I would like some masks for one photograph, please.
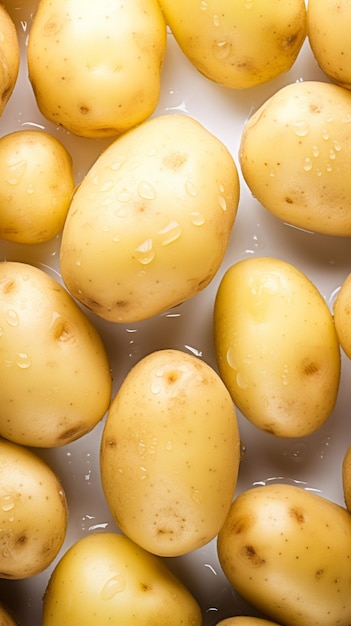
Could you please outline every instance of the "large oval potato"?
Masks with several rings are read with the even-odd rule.
[[[101,443],[101,479],[107,502],[115,520],[124,533],[145,549],[161,556],[174,556],[184,554],[204,545],[216,536],[225,519],[235,490],[240,454],[240,443],[236,415],[230,395],[216,372],[208,365],[195,356],[175,350],[161,350],[150,354],[137,363],[127,375],[113,401],[108,414]]]
[[[57,475],[38,455],[26,448],[0,438],[0,578],[15,579],[29,578],[45,570],[58,554],[66,535],[68,518],[68,511],[65,493]]]
[[[340,350],[332,316],[324,299],[315,286],[300,270],[285,261],[268,257],[251,257],[233,264],[225,273],[218,288],[214,309],[214,326],[215,348],[219,370],[238,408],[256,426],[277,436],[290,437],[306,436],[319,428],[331,414],[337,398],[340,378]]]
[[[334,322],[339,342],[343,350],[350,360],[351,358],[351,272],[343,282],[338,292],[333,306]]]
[[[218,554],[223,571],[238,593],[267,616],[285,626],[305,626],[309,624],[321,626],[349,626],[351,619],[351,597],[350,593],[351,577],[351,517],[346,509],[312,492],[293,485],[283,484],[271,484],[250,489],[238,496],[234,501],[227,519],[218,536]]]
[[[23,244],[34,244],[50,240],[62,231],[75,186],[73,174],[71,156],[60,141],[44,131],[26,130],[19,130],[0,137],[0,238]]]
[[[87,433],[102,419],[110,403],[112,385],[110,367],[105,349],[98,332],[64,288],[53,278],[40,269],[24,263],[5,261],[0,263],[0,366],[1,376],[0,399],[0,435],[20,444],[37,447],[51,447],[63,445]]]
[[[0,31],[1,35],[0,42],[0,116],[1,116],[14,89],[17,81],[20,62],[20,52],[18,39],[15,25],[5,7],[1,2],[0,7]]]
[[[198,122],[182,113],[153,118],[114,141],[100,156],[90,170],[74,195],[63,232],[60,258],[62,277],[69,291],[81,302],[101,317],[114,322],[128,323],[148,318],[180,303],[204,289],[211,281],[223,260],[236,214],[239,198],[239,182],[235,163],[227,148]]]
[[[243,176],[254,197],[269,211],[283,221],[303,229],[336,236],[351,236],[351,178],[349,174],[349,165],[351,157],[351,135],[349,131],[351,110],[351,92],[341,87],[319,81],[299,81],[283,87],[261,105],[257,111],[247,120],[242,133],[239,156]]]
[[[273,79],[290,69],[297,57],[306,35],[306,9],[304,0],[292,0],[288,2],[281,0],[250,0],[239,2],[228,0],[218,0],[214,3],[191,0],[160,0],[160,4],[174,36],[182,50],[194,66],[208,78],[227,87],[241,89],[253,87]]]
[[[200,607],[194,597],[182,583],[168,568],[163,560],[147,552],[122,535],[104,532],[86,536],[71,546],[56,566],[50,579],[44,596],[42,626],[62,626],[66,624],[70,626],[108,626],[112,624],[130,626],[162,626],[166,624],[170,626],[201,626],[202,622]]]
[[[29,32],[28,53],[28,72],[39,109],[46,118],[55,124],[61,125],[71,132],[81,136],[94,138],[112,136],[122,133],[140,123],[153,112],[158,102],[160,91],[160,77],[166,44],[166,25],[157,0],[89,0],[40,0]]]

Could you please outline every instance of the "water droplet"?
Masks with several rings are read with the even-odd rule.
[[[294,444],[284,451],[284,456],[288,457],[288,458],[296,463],[300,463],[304,460],[308,453],[308,446],[307,444],[298,442],[299,443]]]
[[[6,319],[7,323],[11,326],[16,327],[19,325],[19,317],[16,311],[12,309],[8,309],[7,313],[6,314]]]
[[[1,507],[2,511],[7,512],[11,511],[13,510],[15,505],[15,501],[12,495],[10,494],[2,497],[1,502]]]
[[[11,185],[15,186],[19,183],[27,168],[27,161],[23,160],[22,160],[12,165],[11,165],[9,169],[11,174],[6,178],[6,182]]]
[[[275,177],[275,171],[273,170],[271,170],[269,174],[270,177]]]
[[[124,218],[127,216],[127,210],[124,208],[119,207],[115,212],[117,217]]]
[[[120,575],[115,575],[110,579],[106,582],[101,592],[101,596],[103,600],[108,601],[114,598],[120,592],[124,591],[126,584],[124,576]]]
[[[102,231],[107,233],[108,231],[109,233],[110,229],[109,225],[106,225],[106,224],[102,226]]]
[[[158,382],[153,382],[151,385],[151,393],[155,395],[159,394],[160,393],[162,388],[160,383]]]
[[[322,138],[327,141],[328,139],[329,141],[330,136],[329,132],[326,128],[322,129]]]
[[[140,479],[142,480],[146,480],[148,477],[148,469],[143,466],[142,466],[138,469],[140,469]]]
[[[223,42],[217,42],[217,43],[213,45],[213,51],[214,55],[219,61],[223,61],[227,59],[231,56],[232,50],[232,45],[230,42],[226,41],[221,41]]]
[[[333,145],[336,152],[340,152],[342,150],[342,146],[341,145],[337,140],[333,140]]]
[[[200,226],[204,224],[205,222],[205,218],[199,212],[195,211],[193,212],[191,212],[190,217],[191,215],[191,220],[192,224],[196,226]]]
[[[111,196],[109,196],[105,198],[104,199],[101,203],[101,206],[106,207],[110,206],[113,202],[113,198],[112,200]]]
[[[151,442],[148,446],[148,454],[152,455],[156,452],[159,442],[157,438],[152,438]]]
[[[156,198],[156,192],[153,186],[149,183],[145,181],[142,181],[138,186],[138,192],[140,196],[144,199],[152,200]]]
[[[298,120],[293,123],[293,129],[296,136],[302,137],[306,136],[309,132],[309,126],[306,120]]]
[[[114,171],[118,171],[126,161],[127,160],[123,157],[120,157],[119,160],[116,161],[112,164],[111,169]]]
[[[17,358],[16,363],[19,368],[23,369],[27,369],[30,367],[31,363],[27,353],[23,352],[17,354]]]
[[[227,209],[227,204],[225,198],[223,196],[219,196],[217,197],[218,203],[221,209],[225,212]]]
[[[227,356],[226,354],[227,361],[230,367],[235,370],[236,368],[236,363],[234,351],[232,347],[230,347],[227,352]]]
[[[172,451],[173,449],[173,442],[170,440],[168,440],[165,447],[167,451]]]
[[[218,15],[216,13],[213,17],[213,23],[215,27],[219,27],[220,23],[220,19]]]
[[[326,171],[328,172],[332,172],[333,168],[331,163],[328,163],[326,166]]]
[[[135,249],[136,255],[138,260],[141,264],[145,265],[149,264],[153,260],[155,256],[155,252],[153,248],[153,243],[151,238],[146,240]]]
[[[246,9],[250,9],[253,8],[253,4],[254,4],[253,0],[246,0],[244,5]]]
[[[312,170],[312,161],[310,157],[306,157],[304,161],[303,169],[307,172]]]
[[[26,190],[27,194],[32,195],[34,192],[34,188],[33,184],[30,184],[28,185]]]
[[[312,153],[314,157],[318,157],[320,153],[319,148],[317,145],[314,145],[312,149]]]
[[[145,445],[144,441],[139,441],[138,444],[138,452],[141,457],[142,457],[145,455],[146,447],[146,443]]]
[[[329,152],[329,156],[331,160],[335,160],[336,158],[336,152],[332,149],[330,149]]]
[[[204,0],[202,0],[200,4],[200,8],[203,12],[204,11],[208,10],[208,2]]]
[[[236,375],[236,381],[237,385],[240,389],[244,390],[248,389],[248,380],[246,374],[242,372],[238,371]]]
[[[4,330],[1,326],[0,328],[0,337],[3,336],[4,332]]]
[[[161,246],[165,246],[171,243],[179,238],[182,232],[181,225],[177,221],[173,220],[168,223],[166,227],[157,232],[162,237]]]
[[[195,489],[193,486],[191,492],[191,497],[192,499],[195,503],[200,504],[203,500],[203,496],[199,489]]]
[[[128,190],[124,188],[124,189],[118,191],[116,196],[118,201],[123,202],[129,202],[131,199],[131,194]]]
[[[185,189],[189,196],[190,195],[192,197],[196,197],[197,193],[197,189],[196,187],[192,182],[188,181],[185,184]]]

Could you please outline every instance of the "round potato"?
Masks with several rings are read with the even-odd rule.
[[[344,456],[343,460],[342,469],[342,479],[344,498],[347,509],[351,512],[351,444],[347,449]]]
[[[320,67],[327,75],[330,79],[348,89],[351,89],[351,56],[350,37],[351,5],[349,0],[338,0],[337,4],[334,0],[308,0],[307,20],[308,26],[308,36],[310,45],[314,55]]]
[[[230,395],[216,372],[208,365],[195,356],[175,350],[161,350],[149,354],[135,365],[124,380],[111,405],[106,421],[101,444],[101,477],[106,499],[115,520],[124,533],[145,549],[160,556],[175,556],[187,553],[204,545],[216,536],[227,515],[236,485],[240,453],[240,443],[236,415]]]
[[[343,350],[347,356],[351,359],[351,273],[345,279],[338,293],[333,306],[334,321],[338,339]]]
[[[1,34],[0,43],[0,116],[1,116],[13,91],[17,81],[20,61],[20,52],[18,39],[15,25],[3,4],[0,4],[0,30]]]
[[[244,616],[236,616],[227,618],[217,623],[217,626],[280,626],[275,622],[256,617]]]
[[[270,0],[248,0],[240,2],[229,0],[218,0],[213,4],[196,0],[159,0],[166,19],[178,44],[191,62],[200,72],[210,79],[227,87],[241,89],[253,87],[273,79],[290,69],[297,57],[306,36],[306,9],[304,0]]]
[[[238,496],[234,501],[226,521],[219,534],[217,547],[220,562],[226,576],[239,594],[269,618],[276,620],[284,626],[304,626],[311,624],[322,626],[349,626],[351,619],[350,571],[351,549],[351,517],[346,509],[316,494],[297,486],[284,484],[271,484],[250,489]]]
[[[237,406],[247,419],[266,432],[283,437],[299,437],[309,435],[320,427],[330,415],[335,405],[340,381],[340,349],[331,313],[323,297],[312,282],[298,269],[285,261],[268,257],[251,257],[233,264],[223,276],[217,292],[214,309],[214,327],[215,349],[219,371]]]
[[[30,130],[20,130],[0,137],[0,238],[23,244],[35,244],[50,240],[62,231],[74,189],[74,182],[71,157],[65,148],[56,138],[45,132]]]
[[[33,21],[29,35],[28,50],[28,72],[39,109],[48,120],[65,128],[76,135],[93,138],[106,137],[120,134],[140,123],[152,114],[159,100],[161,71],[166,45],[166,25],[157,0],[95,0],[88,2],[84,0],[40,0]]]
[[[65,493],[59,479],[50,467],[35,453],[26,448],[0,438],[0,578],[15,579],[24,579],[44,571],[56,557],[64,541],[67,529],[68,511]]]
[[[67,292],[57,281],[40,269],[24,263],[0,262],[0,352],[1,374],[0,401],[0,435],[14,442],[35,447],[52,447],[62,445],[74,440],[91,430],[104,415],[110,402],[112,384],[109,362],[103,343],[96,329]]]
[[[205,288],[211,281],[223,260],[236,214],[239,198],[239,181],[235,163],[227,148],[198,122],[182,113],[153,118],[117,139],[103,152],[89,171],[73,197],[63,232],[60,259],[63,280],[74,297],[101,317],[114,322],[130,323],[149,318],[181,303]]]
[[[181,581],[170,571],[161,559],[147,552],[122,535],[111,533],[98,533],[86,536],[71,547],[58,563],[50,579],[44,596],[42,626],[61,626],[66,623],[72,626],[96,626],[98,617],[98,626],[107,626],[114,624],[133,626],[163,626],[167,624],[171,626],[202,626],[201,612],[198,603]]]
[[[318,81],[299,81],[283,87],[267,100],[249,119],[243,127],[239,156],[243,176],[254,197],[268,210],[283,221],[306,230],[337,236],[351,236],[351,178],[349,174],[349,165],[351,157],[351,135],[349,131],[351,104],[351,93],[342,87]]]

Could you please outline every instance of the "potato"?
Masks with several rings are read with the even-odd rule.
[[[0,4],[0,31],[1,35],[0,40],[0,116],[1,116],[14,89],[17,81],[20,61],[20,52],[18,39],[15,25],[3,4]]]
[[[44,596],[42,626],[61,626],[66,623],[72,626],[89,626],[117,624],[132,626],[163,626],[167,624],[171,626],[200,626],[202,622],[200,609],[195,599],[184,585],[167,567],[161,559],[148,553],[124,536],[114,533],[103,532],[83,537],[68,550],[57,565],[50,579]]]
[[[347,357],[351,359],[351,272],[343,282],[338,292],[333,306],[334,320],[336,330],[339,342]]]
[[[342,466],[342,481],[344,498],[347,509],[351,512],[351,443],[344,455]]]
[[[74,189],[74,182],[71,157],[64,146],[56,138],[45,132],[30,130],[19,130],[0,137],[0,238],[23,244],[34,244],[49,240],[61,233]]]
[[[349,0],[339,0],[337,3],[333,0],[308,0],[308,9],[307,13],[308,33],[309,43],[317,62],[322,70],[326,73],[329,78],[345,88],[351,89],[351,60],[350,37],[351,5]]]
[[[280,626],[275,622],[270,621],[260,618],[256,617],[244,616],[236,616],[227,618],[217,623],[217,626]]]
[[[45,570],[58,554],[66,535],[68,516],[68,509],[64,490],[56,474],[38,455],[26,448],[0,438],[0,578],[13,579],[24,579],[35,575]]]
[[[111,374],[108,358],[102,341],[96,329],[67,292],[57,281],[42,270],[25,263],[0,262],[0,368],[1,376],[0,399],[0,435],[14,442],[34,447],[51,447],[63,445],[90,431],[105,414],[111,398]]]
[[[351,236],[351,178],[349,174],[349,165],[351,157],[351,136],[349,129],[351,114],[351,93],[342,87],[318,81],[298,81],[280,89],[259,107],[244,125],[240,144],[239,159],[244,179],[255,198],[268,210],[282,221],[307,230],[337,236]]]
[[[12,615],[5,606],[1,603],[0,604],[0,626],[17,626],[17,622],[14,619]]]
[[[243,89],[253,87],[267,82],[289,70],[295,61],[306,36],[306,9],[304,0],[291,0],[287,2],[280,0],[247,0],[243,2],[234,2],[230,0],[218,0],[214,3],[191,0],[159,0],[166,19],[178,44],[193,65],[206,77],[229,88]]]
[[[63,231],[60,259],[63,280],[73,296],[101,317],[114,322],[130,323],[149,318],[186,300],[205,288],[211,281],[223,260],[236,214],[239,198],[239,185],[236,165],[227,148],[198,122],[183,114],[172,114],[153,118],[113,142],[100,156],[87,174],[74,196]]]
[[[176,556],[187,553],[206,544],[216,536],[227,515],[236,485],[240,453],[240,443],[236,415],[229,393],[215,371],[198,357],[176,350],[161,350],[149,354],[136,364],[126,376],[111,405],[106,421],[101,443],[101,478],[106,499],[115,520],[124,533],[145,549],[160,556]]]
[[[48,120],[65,128],[76,135],[93,138],[113,136],[122,133],[138,124],[152,114],[159,100],[161,71],[166,45],[166,25],[157,0],[92,0],[88,3],[84,0],[40,0],[29,32],[28,53],[28,72],[39,109]]]
[[[350,567],[351,553],[351,516],[344,508],[312,492],[290,484],[271,484],[252,488],[240,494],[234,501],[226,521],[219,534],[217,547],[219,559],[224,572],[238,593],[270,618],[286,626],[304,626],[308,624],[322,626],[349,626],[351,619],[351,571]]]
[[[308,435],[317,430],[329,417],[335,405],[340,381],[340,351],[332,316],[324,299],[316,287],[305,274],[286,261],[268,257],[251,257],[235,263],[224,274],[217,292],[214,308],[214,330],[215,350],[220,373],[236,405],[248,420],[266,432],[283,437],[300,437]]]

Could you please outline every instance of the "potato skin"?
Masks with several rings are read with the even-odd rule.
[[[66,623],[72,626],[95,626],[97,614],[99,626],[114,624],[133,626],[163,626],[167,624],[171,626],[201,626],[202,622],[200,609],[195,599],[184,585],[174,576],[161,559],[148,553],[124,536],[117,534],[105,532],[86,536],[74,544],[65,554],[57,565],[49,581],[44,597],[42,626],[61,626]]]
[[[3,4],[0,4],[0,30],[1,34],[0,49],[0,116],[1,116],[11,96],[17,81],[20,61],[20,55],[19,44],[15,25]]]
[[[342,481],[344,498],[345,504],[347,509],[351,512],[351,443],[344,455],[342,466]]]
[[[217,623],[217,626],[280,626],[275,622],[274,622],[260,618],[247,616],[235,616],[233,617],[227,618]]]
[[[160,90],[160,77],[166,43],[166,26],[157,0],[93,0],[88,3],[84,0],[39,0],[29,35],[28,48],[28,72],[39,109],[46,118],[55,124],[59,124],[74,134],[90,138],[108,137],[120,134],[140,123],[153,112],[158,102]]]
[[[332,316],[323,297],[305,274],[286,261],[268,257],[253,257],[234,263],[225,273],[218,288],[214,309],[214,335],[215,349],[219,371],[236,405],[248,420],[260,428],[277,436],[290,437],[306,436],[317,430],[329,417],[335,405],[340,381],[340,350]]]
[[[351,135],[349,127],[351,100],[351,92],[339,86],[319,81],[302,81],[284,86],[260,106],[244,125],[239,152],[239,158],[243,176],[253,195],[265,208],[282,221],[307,230],[335,236],[351,236],[351,178],[348,173],[351,156]]]
[[[18,626],[18,624],[17,623],[4,605],[0,603],[0,626]]]
[[[24,263],[0,262],[0,327],[3,331],[0,338],[1,383],[0,394],[0,434],[10,440],[25,445],[37,447],[52,447],[64,445],[90,431],[103,417],[110,403],[112,385],[110,367],[106,351],[98,332],[64,288],[43,270]]]
[[[101,478],[106,499],[115,520],[124,533],[145,549],[160,556],[176,556],[187,553],[204,545],[216,536],[227,515],[236,485],[240,454],[240,441],[235,411],[229,394],[216,372],[208,365],[195,356],[176,350],[161,350],[147,355],[130,370],[111,404],[101,442]]]
[[[180,113],[152,118],[114,141],[100,156],[90,170],[74,195],[63,232],[60,258],[61,272],[65,284],[74,297],[101,317],[113,322],[128,323],[149,318],[181,303],[202,290],[210,283],[223,260],[237,211],[239,196],[239,181],[235,163],[227,148],[196,120]]]
[[[253,87],[269,81],[290,69],[297,57],[307,32],[306,21],[306,9],[304,0],[274,0],[268,3],[264,0],[256,0],[252,2],[234,2],[230,0],[217,0],[213,10],[209,3],[202,3],[195,0],[160,0],[160,4],[174,36],[182,50],[196,68],[208,78],[229,88],[243,89]]]
[[[24,579],[35,575],[45,570],[57,555],[63,543],[66,534],[68,518],[68,510],[65,493],[59,479],[53,471],[38,455],[26,448],[0,438],[0,578],[15,579]]]
[[[351,272],[343,282],[337,294],[333,307],[334,321],[338,339],[343,350],[349,359],[351,359]]]
[[[265,486],[252,488],[240,494],[234,501],[226,521],[219,534],[217,547],[220,561],[224,572],[238,593],[268,617],[285,626],[304,626],[308,624],[322,626],[349,626],[351,618],[351,598],[350,594],[351,574],[350,566],[351,552],[351,518],[346,509],[316,494],[290,484],[270,484]]]

